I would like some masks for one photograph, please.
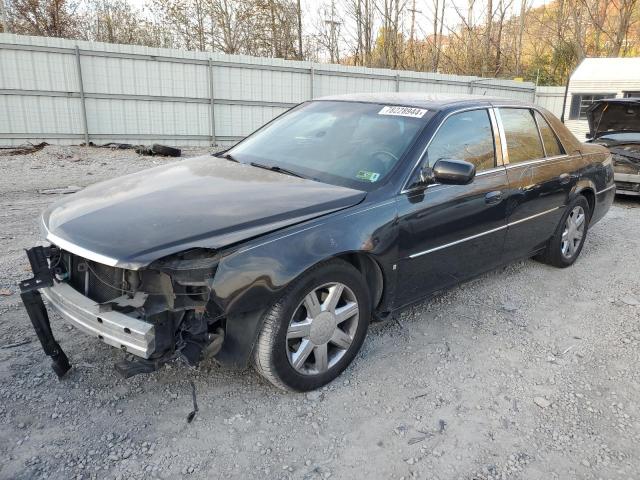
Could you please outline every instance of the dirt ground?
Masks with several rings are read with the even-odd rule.
[[[640,479],[640,200],[617,200],[605,219],[590,231],[581,257],[572,268],[559,270],[528,260],[494,271],[408,310],[395,321],[373,325],[358,359],[336,382],[316,393],[294,394],[278,391],[250,370],[241,372],[224,370],[211,362],[194,369],[176,361],[156,373],[123,381],[111,368],[121,353],[52,318],[53,330],[75,367],[64,381],[58,381],[41,349],[17,294],[17,282],[29,275],[23,249],[39,242],[38,213],[59,195],[39,193],[45,189],[81,186],[171,160],[138,156],[130,151],[67,147],[48,147],[34,154],[0,158],[0,479],[57,478],[234,478],[517,479]],[[185,421],[192,408],[190,380],[196,385],[199,411],[192,424]]]

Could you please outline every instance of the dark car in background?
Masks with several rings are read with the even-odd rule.
[[[408,94],[363,94],[326,98],[299,104],[225,152],[162,166],[94,185],[54,204],[42,215],[42,226],[48,245],[27,250],[35,277],[21,283],[22,298],[44,348],[60,377],[70,368],[68,359],[54,338],[40,292],[63,317],[83,331],[129,354],[115,367],[124,376],[153,370],[179,354],[193,365],[208,356],[227,366],[243,367],[250,363],[267,379],[279,387],[300,391],[315,389],[334,379],[349,365],[361,347],[371,319],[382,320],[431,295],[508,262],[534,256],[551,265],[567,268],[578,259],[589,228],[604,216],[614,199],[612,156],[602,146],[582,144],[548,111],[533,105],[499,98]]]
[[[590,142],[604,146],[611,152],[617,193],[627,195],[640,196],[640,98],[616,98],[598,100],[591,105],[587,112],[589,127],[588,137]]]

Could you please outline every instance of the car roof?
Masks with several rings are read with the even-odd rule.
[[[362,93],[337,95],[321,97],[315,100],[326,101],[341,101],[350,102],[373,103],[414,107],[438,110],[451,106],[467,106],[496,104],[505,105],[518,105],[529,106],[529,104],[514,100],[498,97],[461,94],[426,93],[418,92],[384,92],[382,93]]]

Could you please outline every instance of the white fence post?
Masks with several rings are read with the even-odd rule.
[[[215,117],[215,111],[214,86],[213,63],[211,57],[208,60],[208,80],[209,84],[210,106],[209,114],[210,128],[210,140],[211,146],[216,146]]]
[[[89,146],[89,137],[87,117],[85,96],[82,73],[79,47],[76,44],[75,49],[76,66],[78,82],[79,85],[82,117],[83,130],[84,132],[85,146]]]
[[[315,95],[315,87],[314,83],[315,79],[315,69],[313,63],[310,68],[310,99],[313,99]]]

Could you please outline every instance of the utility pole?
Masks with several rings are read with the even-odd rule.
[[[337,63],[339,60],[339,55],[337,41],[337,28],[343,23],[338,21],[335,18],[335,0],[332,0],[331,5],[331,15],[330,19],[326,19],[325,24],[329,25],[330,29],[329,40],[330,59],[331,63]]]
[[[357,53],[356,58],[362,66],[364,64],[363,60],[363,56],[362,25],[363,21],[362,16],[362,7],[361,0],[357,0],[356,9],[357,36]]]
[[[416,0],[413,0],[412,4],[412,8],[408,9],[411,13],[411,18],[410,35],[410,39],[413,45],[414,40],[415,24],[415,17],[417,13],[422,13],[422,11],[420,10],[416,10]]]
[[[6,33],[10,33],[9,26],[7,9],[5,4],[5,0],[0,0],[0,19],[2,22],[3,32]]]
[[[304,56],[303,54],[302,31],[302,23],[301,4],[301,0],[297,0],[297,10],[298,32],[298,38],[299,60],[303,60]]]
[[[416,0],[412,0],[412,6],[409,10],[411,13],[410,37],[410,43],[411,55],[413,63],[413,68],[416,69],[416,60],[415,43],[415,39],[414,35],[415,31],[415,19],[416,13],[423,13],[419,10],[416,10]]]
[[[441,50],[442,48],[443,30],[445,11],[446,0],[442,0],[442,8],[440,18],[440,23],[438,39],[439,43],[436,45],[436,49],[435,66],[434,71],[437,73],[439,66]]]

